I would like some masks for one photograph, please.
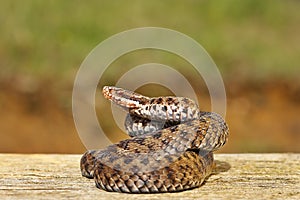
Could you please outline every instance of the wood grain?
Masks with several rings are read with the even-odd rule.
[[[95,187],[94,181],[81,177],[79,166],[79,162],[81,155],[63,155],[35,154],[0,154],[0,199],[120,199],[124,200],[129,199],[232,199],[300,199],[300,154],[219,154],[215,155],[216,165],[214,172],[200,188],[178,193],[152,194],[131,194],[111,193],[100,190]]]

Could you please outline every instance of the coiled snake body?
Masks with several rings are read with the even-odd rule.
[[[126,129],[131,138],[109,146],[105,149],[99,150],[89,150],[82,156],[80,164],[82,175],[88,178],[94,178],[97,187],[107,191],[123,192],[130,193],[145,193],[168,192],[180,191],[200,186],[208,175],[210,174],[213,167],[213,152],[225,144],[227,140],[228,132],[228,127],[222,117],[215,113],[200,111],[196,103],[190,99],[183,97],[163,97],[149,98],[127,90],[110,86],[104,86],[103,91],[104,97],[123,108],[128,112],[125,122]]]

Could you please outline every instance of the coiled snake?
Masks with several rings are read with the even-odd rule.
[[[126,129],[131,138],[109,146],[105,149],[99,150],[89,150],[82,156],[80,165],[83,176],[94,179],[97,187],[107,191],[123,192],[130,193],[146,193],[169,192],[180,191],[200,186],[208,175],[210,174],[213,167],[213,152],[225,144],[229,132],[228,127],[222,117],[215,113],[200,111],[196,103],[190,99],[183,97],[159,97],[151,98],[120,88],[109,86],[104,86],[103,91],[104,97],[123,108],[128,112],[125,122]]]

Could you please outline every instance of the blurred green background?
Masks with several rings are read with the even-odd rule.
[[[0,136],[0,152],[39,152],[82,153],[85,149],[78,136],[72,118],[71,102],[73,82],[80,65],[89,52],[99,43],[114,34],[137,27],[154,26],[177,30],[193,38],[203,46],[211,56],[221,71],[227,91],[227,118],[231,132],[230,139],[222,152],[300,152],[298,142],[300,138],[300,82],[299,77],[300,65],[300,1],[294,0],[233,0],[205,1],[181,0],[150,1],[142,0],[120,1],[92,1],[86,2],[73,0],[58,1],[60,0],[44,1],[35,0],[19,1],[15,0],[7,1],[1,0],[0,5]],[[147,62],[157,62],[174,66],[187,77],[193,79],[193,72],[186,69],[192,66],[177,57],[163,52],[145,50],[131,53],[120,58],[105,72],[105,78],[100,81],[99,85],[114,84],[122,74],[132,67]],[[100,112],[99,116],[105,118],[103,125],[108,132],[120,133],[108,112],[106,117]],[[156,95],[169,91],[156,85],[150,85],[140,88],[140,92],[156,90]],[[204,108],[209,107],[209,95],[205,92],[199,95],[199,99],[203,99]],[[206,91],[205,85],[199,86],[191,80],[193,88]],[[117,136],[111,139],[117,141]]]

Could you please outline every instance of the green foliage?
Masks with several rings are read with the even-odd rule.
[[[27,73],[35,75],[49,76],[58,75],[64,78],[78,69],[81,63],[89,52],[100,42],[112,35],[128,29],[147,26],[156,26],[170,28],[184,33],[196,39],[210,54],[225,75],[238,74],[249,78],[273,76],[284,74],[288,77],[295,75],[299,72],[300,54],[300,17],[299,13],[300,7],[300,2],[291,0],[226,0],[204,1],[189,0],[185,1],[173,0],[162,1],[158,0],[148,1],[144,0],[118,1],[91,1],[87,2],[76,0],[55,0],[47,1],[33,0],[21,1],[0,1],[0,63],[1,73],[7,74],[22,73]],[[168,58],[161,58],[167,60],[172,66],[172,61]],[[142,57],[140,62],[144,63]]]

